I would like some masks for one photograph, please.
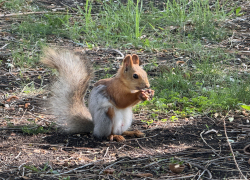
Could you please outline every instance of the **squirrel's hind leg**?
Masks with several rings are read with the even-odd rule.
[[[98,117],[97,114],[96,115],[97,117],[94,118],[96,118],[94,122],[94,126],[93,135],[96,137],[100,138],[104,137],[108,137],[111,133],[112,129],[112,123],[108,116],[103,112],[104,113],[100,113],[99,111]]]

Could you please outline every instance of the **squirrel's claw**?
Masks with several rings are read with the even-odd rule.
[[[148,95],[144,92],[146,91],[141,91],[140,98],[142,101],[148,100]]]

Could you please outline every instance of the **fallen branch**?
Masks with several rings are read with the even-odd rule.
[[[123,159],[121,159],[121,160],[114,163],[108,166],[102,170],[99,174],[99,175],[103,173],[103,171],[104,171],[109,168],[115,165],[116,164],[117,164],[121,162],[125,160]]]
[[[224,129],[226,138],[231,152],[233,157],[233,159],[237,168],[239,172],[244,178],[244,179],[248,180],[247,179],[243,174],[239,167],[234,154],[232,147],[229,141],[226,129],[226,125],[225,118],[227,117],[226,115],[223,119],[224,123]]]
[[[124,54],[119,51],[120,50],[114,49],[104,48],[100,48],[96,51],[102,50],[103,51],[110,51],[110,52],[114,51],[118,53],[121,57],[116,57],[116,59],[124,59]]]
[[[165,161],[171,161],[168,159],[163,159],[156,162],[153,162],[149,164],[144,166],[143,168],[145,168],[149,166],[151,166],[160,162]]]
[[[89,166],[94,164],[100,161],[101,161],[103,160],[100,160],[96,161],[92,163],[86,164],[86,165],[75,168],[69,171],[68,171],[58,174],[52,175],[54,176],[58,176],[70,173],[75,171],[76,170]]]
[[[243,150],[245,154],[250,155],[250,152],[247,152],[247,149],[250,148],[250,144],[249,144],[245,146]]]
[[[42,14],[49,13],[47,11],[44,11],[40,12],[28,12],[20,13],[6,14],[0,14],[0,19],[1,17],[5,17],[18,16],[23,15],[36,14]]]
[[[19,153],[15,158],[16,159],[18,159],[21,154],[21,150]]]
[[[149,153],[150,154],[152,154],[152,152],[151,152],[140,145],[140,144],[136,138],[136,141],[141,149]]]
[[[0,50],[2,50],[10,43],[8,43],[6,44],[0,48]]]
[[[18,131],[22,131],[21,127],[17,127],[19,128],[0,128],[0,131],[5,130],[11,130]]]
[[[108,153],[109,147],[107,147],[106,151],[103,157],[106,157],[107,153]]]
[[[205,131],[204,129],[200,134],[200,136],[205,144],[211,148],[214,154],[218,155],[217,156],[221,157],[217,152],[216,154],[216,150],[208,144],[205,140],[202,135]]]

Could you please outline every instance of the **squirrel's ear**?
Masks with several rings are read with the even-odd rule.
[[[127,55],[123,60],[123,69],[124,67],[126,72],[128,68],[132,67],[133,64],[131,55]]]
[[[139,66],[139,59],[138,55],[134,54],[133,53],[132,58],[133,64],[138,64]]]

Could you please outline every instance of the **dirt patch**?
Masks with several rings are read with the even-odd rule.
[[[147,173],[151,174],[153,178],[161,178],[159,179],[179,177],[169,170],[168,166],[171,157],[176,157],[179,161],[183,161],[186,167],[181,175],[188,178],[197,177],[203,172],[205,172],[205,178],[211,176],[215,178],[238,178],[238,173],[225,137],[223,121],[218,119],[213,119],[206,117],[198,117],[192,120],[181,120],[166,123],[158,122],[149,127],[137,120],[134,121],[132,129],[134,128],[142,130],[146,135],[144,138],[127,138],[126,142],[120,143],[97,139],[90,134],[65,135],[60,134],[55,131],[48,134],[28,135],[14,129],[8,128],[0,130],[1,136],[0,135],[1,142],[0,146],[1,152],[1,170],[0,175],[5,178],[9,177],[22,179],[23,174],[31,179],[50,179],[54,176],[52,172],[63,173],[62,176],[66,176],[70,175],[72,179],[80,177],[91,178],[109,177],[128,178],[144,177],[143,174]],[[231,123],[226,120],[227,124],[227,133],[236,156],[237,162],[241,168],[241,171],[245,174],[249,172],[248,155],[244,153],[244,147],[249,143],[249,138],[243,128],[249,127],[248,118],[240,115],[235,117],[235,120]],[[28,169],[33,166],[42,168],[37,170]],[[74,171],[67,173],[65,172],[75,169]],[[29,119],[26,115],[23,119]],[[113,171],[110,175],[108,170]],[[20,116],[15,117],[20,120]]]

